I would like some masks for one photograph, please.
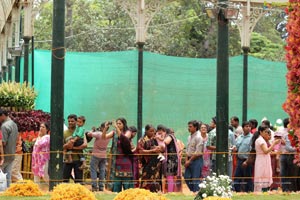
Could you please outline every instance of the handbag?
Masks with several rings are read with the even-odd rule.
[[[7,180],[6,173],[2,173],[4,172],[0,169],[0,191],[5,191],[7,188]]]
[[[251,149],[250,153],[247,160],[246,159],[247,165],[254,165],[256,157],[256,150],[255,149]]]
[[[29,147],[27,146],[25,141],[23,139],[22,142],[22,149],[23,153],[29,153],[30,151]]]

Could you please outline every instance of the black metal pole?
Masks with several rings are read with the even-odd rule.
[[[8,81],[12,81],[12,67],[13,63],[12,65],[13,61],[10,57],[10,59],[7,59],[8,67]]]
[[[21,77],[20,71],[21,59],[22,53],[21,51],[21,56],[16,56],[15,61],[15,82],[19,83],[20,81],[20,75]],[[22,38],[22,16],[20,13],[20,20],[19,31],[20,29],[19,34],[19,38]],[[19,41],[15,41],[19,43],[21,42]],[[15,44],[15,46],[20,46],[16,44]]]
[[[229,57],[228,50],[228,21],[225,17],[223,8],[220,8],[218,15],[218,33],[217,56],[217,88],[216,109],[217,125],[216,129],[217,139],[216,152],[217,150],[216,160],[217,174],[219,175],[223,174],[228,174],[227,165],[228,167],[228,153],[217,153],[220,152],[228,152],[228,118],[229,88],[229,62],[228,55]],[[225,8],[227,0],[219,0],[221,6]]]
[[[31,62],[31,79],[32,77],[31,81],[31,85],[34,86],[34,36],[32,36],[32,43],[31,41],[32,46],[32,50],[31,59],[32,57]]]
[[[243,53],[243,103],[242,116],[243,122],[246,121],[247,121],[247,117],[248,103],[248,55],[250,48],[248,47],[242,47]]]
[[[63,148],[63,138],[64,104],[64,82],[65,48],[65,0],[53,0],[53,24],[52,47],[51,86],[51,128],[50,147],[51,155],[50,153],[49,171],[50,179],[49,190],[53,189],[55,185],[61,183],[63,175],[63,156],[62,152]]]
[[[137,139],[139,140],[142,136],[143,114],[143,52],[144,42],[139,42],[137,43],[138,47],[138,98],[137,117],[137,123],[138,135]]]
[[[7,82],[7,66],[2,66],[2,69],[3,81]]]
[[[29,42],[31,38],[32,37],[26,36],[23,37],[24,41],[24,67],[23,78],[23,82],[27,82],[28,84],[28,77],[29,61]]]
[[[2,79],[3,79],[2,75],[3,75],[1,71],[0,72],[0,85],[2,83]]]
[[[15,61],[15,82],[18,82],[16,83],[20,82],[20,56],[16,56]]]

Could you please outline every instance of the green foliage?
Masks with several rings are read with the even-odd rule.
[[[252,36],[250,48],[250,55],[260,58],[273,61],[284,61],[284,43],[282,42],[278,43],[274,43],[269,39],[267,37],[260,35],[262,34],[257,33],[253,32],[255,33],[252,33]]]
[[[29,86],[25,83],[22,84],[14,82],[3,82],[0,86],[0,105],[3,107],[14,107],[19,110],[30,110],[34,109],[35,101],[37,94],[34,89]]]
[[[276,43],[281,43],[283,42],[280,36],[282,34],[276,30],[276,25],[283,20],[283,19],[280,14],[280,12],[272,12],[274,13],[269,13],[261,18],[258,22],[254,28],[254,32],[259,33],[267,37],[271,42]]]
[[[173,1],[156,13],[149,25],[145,50],[162,54],[175,56],[212,58],[216,57],[217,39],[217,21],[212,21],[206,15],[203,7],[198,0],[179,0]],[[66,0],[67,4],[66,15],[66,46],[69,51],[98,52],[105,51],[118,51],[131,49],[135,48],[135,31],[134,26],[130,17],[120,6],[115,4],[113,0]],[[255,32],[268,37],[268,42],[260,40],[260,43],[252,42],[255,46],[251,49],[254,56],[266,59],[282,61],[284,57],[283,44],[280,38],[280,34],[275,30],[275,25],[282,19],[276,14],[268,14],[259,21],[254,30],[253,38],[255,38]],[[51,49],[52,21],[52,14],[53,4],[51,0],[44,8],[38,17],[35,24],[35,36],[37,41],[45,41],[36,43],[36,48],[41,49]],[[237,27],[234,23],[230,23],[229,30],[229,56],[241,55],[240,35]]]
[[[35,43],[35,48],[42,49],[51,49],[51,45],[52,25],[52,19],[53,15],[52,13],[53,9],[53,5],[51,1],[50,3],[45,4],[44,8],[40,14],[38,15],[34,24],[35,32],[35,36],[36,40],[41,41]]]
[[[116,5],[110,0],[92,0],[88,1],[84,0],[67,0],[67,5],[69,6],[66,11],[66,46],[69,51],[82,51],[86,52],[105,51],[112,51],[125,50],[129,47],[133,47],[135,40],[135,34],[132,23],[129,17],[120,7]],[[52,35],[52,25],[48,22],[52,20],[52,15],[53,3],[49,2],[44,8],[42,12],[39,16],[35,24],[35,33],[37,40],[41,41],[50,39],[49,36]],[[47,43],[36,43],[36,49],[51,49],[51,42]]]

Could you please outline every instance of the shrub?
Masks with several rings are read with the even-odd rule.
[[[232,196],[232,191],[231,193],[232,188],[231,183],[232,182],[230,178],[228,176],[222,175],[216,176],[216,173],[212,173],[212,176],[210,176],[206,177],[204,181],[199,185],[200,189],[195,199],[196,200],[204,199],[208,197],[214,196],[214,198],[217,197],[221,197],[226,199],[230,199]]]
[[[33,87],[31,87],[26,83],[22,83],[22,84],[14,82],[3,82],[0,86],[0,105],[3,107],[12,107],[16,109],[17,110],[30,110],[34,109],[35,104],[35,100],[37,96],[37,94]]]
[[[40,125],[40,123],[44,122],[45,123],[50,122],[51,118],[50,114],[41,110],[31,110],[33,111],[15,112],[9,112],[9,115],[12,120],[17,124],[19,132],[30,131],[39,131]]]

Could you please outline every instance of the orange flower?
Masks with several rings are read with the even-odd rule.
[[[148,190],[136,188],[134,189],[130,189],[123,191],[119,193],[118,194],[114,199],[115,200],[168,200],[167,198],[162,195],[160,195],[156,193],[152,193]]]
[[[10,186],[4,193],[5,196],[42,196],[43,194],[40,190],[37,184],[30,180],[21,180],[23,181],[19,181],[16,183],[11,184]]]
[[[66,200],[70,199],[79,200],[96,200],[95,195],[85,187],[79,184],[62,183],[54,187],[54,189],[51,195],[51,200]]]
[[[289,135],[289,139],[291,140],[291,144],[297,148],[297,152],[300,152],[298,141],[296,137],[300,138],[300,58],[299,60],[300,54],[300,36],[299,32],[300,26],[300,4],[299,0],[289,0],[289,3],[285,13],[289,14],[287,28],[288,32],[288,36],[286,48],[286,56],[287,66],[288,72],[286,76],[288,89],[287,99],[283,105],[283,109],[287,112],[290,117],[289,129],[292,131],[292,135]],[[296,156],[294,162],[300,165],[300,156]]]

